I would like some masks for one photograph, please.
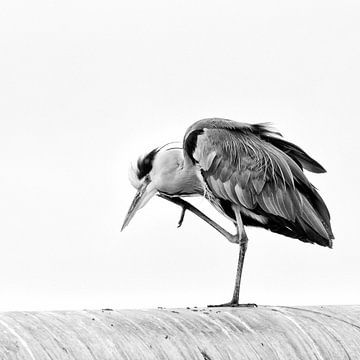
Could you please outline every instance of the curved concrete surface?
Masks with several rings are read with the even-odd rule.
[[[255,308],[202,308],[135,310],[98,310],[35,312],[14,312],[0,313],[0,359],[48,360],[53,359],[91,360],[184,359],[212,360],[233,359],[239,360],[244,359],[290,359],[323,360],[360,359],[360,306],[279,307],[275,306],[262,306]]]

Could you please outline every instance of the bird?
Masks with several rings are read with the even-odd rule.
[[[331,228],[329,211],[324,201],[305,175],[304,170],[315,173],[325,173],[325,169],[298,146],[284,139],[282,135],[268,123],[251,124],[222,118],[207,118],[195,122],[186,130],[182,144],[170,143],[154,149],[138,159],[136,165],[130,168],[129,177],[137,192],[123,223],[122,230],[127,226],[137,211],[141,208],[155,195],[174,203],[182,208],[181,216],[178,225],[181,227],[186,210],[192,212],[217,230],[229,241],[239,245],[239,251],[234,290],[231,301],[215,306],[244,306],[239,303],[240,286],[245,255],[248,243],[245,227],[249,226],[258,227],[304,242],[332,248],[334,236]],[[203,196],[223,215],[235,225],[236,233],[231,234],[183,198],[191,196]]]

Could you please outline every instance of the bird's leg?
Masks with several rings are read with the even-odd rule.
[[[209,307],[256,307],[257,305],[252,303],[246,304],[239,304],[239,298],[241,279],[242,272],[245,254],[246,253],[248,240],[241,217],[240,209],[235,205],[233,208],[236,218],[237,234],[233,235],[227,231],[191,204],[179,197],[171,197],[160,193],[158,196],[169,201],[183,208],[179,222],[180,227],[184,218],[185,211],[188,210],[194,213],[213,227],[229,240],[230,242],[239,244],[239,255],[236,276],[235,285],[232,300],[228,303],[217,305],[209,305]]]
[[[219,305],[209,305],[209,307],[256,307],[256,304],[239,304],[239,298],[241,279],[245,254],[247,249],[248,239],[246,234],[244,228],[239,208],[234,206],[233,209],[235,213],[237,222],[238,233],[239,241],[239,255],[237,268],[236,275],[235,285],[232,300],[228,303],[223,304]]]
[[[182,210],[179,221],[178,222],[178,226],[177,226],[178,228],[181,227],[184,219],[186,208],[184,205],[182,208]]]
[[[235,306],[239,305],[239,298],[241,279],[245,255],[247,248],[248,239],[246,234],[245,231],[242,234],[240,242],[239,251],[239,255],[237,267],[235,285],[233,295],[231,302],[231,304],[235,305]]]
[[[234,235],[230,233],[218,224],[203,213],[190,203],[179,197],[172,197],[160,193],[158,196],[171,202],[181,207],[182,207],[182,211],[180,219],[177,227],[181,226],[184,218],[185,211],[188,210],[195,214],[214,228],[219,232],[229,241],[233,243],[239,243],[239,238],[238,234]]]

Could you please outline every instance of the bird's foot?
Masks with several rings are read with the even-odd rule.
[[[186,209],[186,207],[184,206],[182,206],[182,210],[179,221],[178,222],[177,228],[178,226],[178,228],[181,227],[181,226],[183,222]]]
[[[236,302],[232,302],[232,301],[227,303],[216,305],[209,305],[206,307],[257,307],[257,304],[253,303],[250,303],[240,304]]]

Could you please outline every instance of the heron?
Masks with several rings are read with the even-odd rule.
[[[307,243],[313,243],[332,248],[334,236],[331,228],[329,211],[318,192],[305,175],[304,169],[314,173],[325,173],[325,169],[298,146],[284,139],[281,134],[268,123],[250,124],[219,118],[209,118],[197,121],[188,128],[181,144],[177,146],[171,143],[155,149],[138,159],[137,164],[130,169],[130,180],[137,192],[123,223],[122,230],[127,226],[137,211],[141,208],[155,195],[174,203],[182,208],[178,226],[182,225],[185,211],[190,211],[213,227],[231,242],[239,245],[239,251],[234,290],[231,301],[215,306],[243,306],[239,302],[240,286],[244,260],[248,242],[245,226],[259,227]],[[236,234],[230,233],[183,198],[190,196],[203,196],[223,215],[235,224]]]

